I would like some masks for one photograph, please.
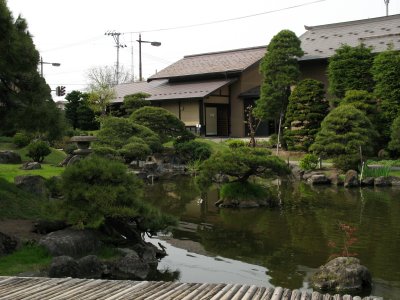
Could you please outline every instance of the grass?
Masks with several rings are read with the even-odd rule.
[[[46,164],[42,164],[42,169],[34,170],[20,170],[21,164],[0,164],[0,178],[4,179],[9,182],[13,183],[14,182],[14,178],[15,176],[24,175],[39,175],[47,179],[52,177],[55,176],[59,176],[64,170],[64,168],[60,167],[58,167]]]
[[[42,218],[45,214],[45,207],[48,203],[48,200],[31,194],[25,191],[18,188],[13,184],[1,178],[0,179],[0,219],[33,219]]]
[[[39,246],[25,246],[17,251],[9,255],[0,258],[0,275],[5,276],[16,275],[20,273],[29,271],[33,271],[37,272],[50,265],[52,258],[44,248]]]
[[[212,153],[217,153],[215,152],[222,151],[228,149],[229,149],[228,145],[222,142],[218,142],[211,140],[203,138],[198,137],[196,140],[197,141],[210,145]],[[169,148],[173,148],[173,141],[169,141],[169,142],[163,144],[164,147]]]

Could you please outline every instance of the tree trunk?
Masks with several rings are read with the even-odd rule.
[[[279,119],[278,132],[277,142],[276,155],[279,155],[279,147],[280,143],[281,127],[283,115],[283,112],[281,111]]]

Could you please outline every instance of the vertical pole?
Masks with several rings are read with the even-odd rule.
[[[142,63],[141,46],[142,41],[141,38],[141,34],[139,34],[139,41],[138,39],[139,45],[139,81],[142,81],[143,77],[142,79]]]
[[[40,75],[41,73],[41,77],[43,77],[43,60],[41,55],[40,59],[41,71]]]
[[[132,82],[134,82],[134,54],[133,45],[132,43],[131,50],[131,64]]]
[[[119,47],[120,49],[119,40],[119,34],[116,35],[116,40],[117,54],[116,71],[116,83],[118,86],[119,80]]]
[[[384,1],[386,5],[386,16],[390,15],[389,14],[389,1],[391,0],[384,0]]]

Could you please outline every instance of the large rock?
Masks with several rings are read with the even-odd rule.
[[[0,151],[0,164],[18,164],[22,162],[21,157],[19,154],[12,151]]]
[[[51,255],[55,256],[68,255],[66,256],[79,257],[91,253],[99,249],[102,245],[101,239],[101,235],[97,231],[91,230],[75,230],[70,228],[68,229],[53,232],[40,239],[39,244],[43,246],[48,250]]]
[[[398,177],[393,176],[389,176],[388,178],[391,183],[392,186],[400,186],[400,178]]]
[[[352,257],[339,257],[330,261],[326,264],[320,267],[318,271],[311,277],[311,283],[313,287],[322,291],[350,292],[359,291],[370,288],[372,283],[371,275],[367,268],[361,265],[359,259]]]
[[[28,162],[24,163],[21,167],[22,170],[34,170],[41,169],[41,164],[37,162]]]
[[[380,176],[380,177],[375,178],[374,185],[377,187],[384,187],[391,186],[392,184],[392,183],[389,177]]]
[[[77,261],[78,265],[78,277],[81,278],[92,278],[97,279],[102,278],[104,272],[106,268],[105,266],[97,256],[93,255],[89,255],[82,258]]]
[[[130,253],[116,261],[113,266],[111,271],[113,278],[124,279],[138,279],[143,280],[147,277],[151,270],[149,263],[140,258],[137,253]]]
[[[17,187],[22,189],[30,193],[31,193],[42,196],[46,196],[47,194],[46,181],[42,176],[36,175],[20,175],[22,176],[17,176],[14,178],[14,182]]]
[[[375,178],[373,177],[365,177],[367,178],[363,178],[361,184],[363,186],[373,186],[374,184]]]
[[[79,271],[79,266],[77,262],[72,257],[68,256],[56,256],[58,257],[54,257],[50,266],[48,275],[53,278],[57,278],[72,277],[74,278],[78,277]]]
[[[0,257],[6,255],[10,254],[19,248],[20,244],[19,240],[16,238],[5,234],[1,232],[0,233]]]
[[[348,187],[346,188],[353,187],[357,187],[359,186],[358,173],[354,170],[348,170],[345,175],[344,183],[344,187]]]
[[[331,182],[329,178],[323,174],[314,174],[307,179],[307,183],[309,183],[313,185],[320,185],[327,184],[331,184]]]

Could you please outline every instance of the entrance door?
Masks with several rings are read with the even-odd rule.
[[[217,127],[217,107],[210,107],[206,106],[205,108],[206,126],[206,135],[216,135],[218,134]]]

